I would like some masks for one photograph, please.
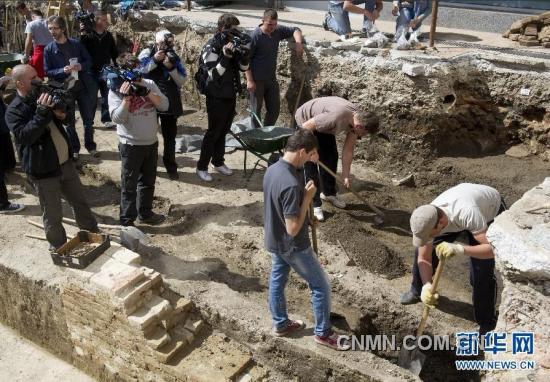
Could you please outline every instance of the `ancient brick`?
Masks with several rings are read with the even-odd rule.
[[[113,293],[116,293],[121,290],[136,284],[145,278],[141,269],[125,264],[119,262],[112,259],[107,262],[100,272],[94,275],[90,279],[91,282],[100,287]]]
[[[146,299],[148,299],[148,291],[149,293],[153,283],[150,279],[145,278],[138,284],[129,288],[125,288],[117,293],[119,298],[123,305],[126,313],[129,314],[133,313],[137,308],[141,306]]]
[[[174,328],[173,328],[172,332],[174,336],[174,337],[184,339],[188,344],[192,344],[194,340],[195,336],[191,331],[182,326],[178,326]]]
[[[151,336],[146,337],[147,343],[150,347],[156,350],[160,348],[170,342],[171,338],[167,331],[161,326],[156,325],[156,329]]]
[[[199,320],[188,319],[185,323],[185,328],[189,330],[196,335],[198,334],[203,327],[204,323],[202,320],[198,319]]]
[[[172,338],[170,342],[166,344],[162,347],[157,350],[155,354],[158,361],[162,363],[167,363],[172,358],[181,350],[182,350],[187,343],[184,339],[180,339]]]
[[[525,46],[538,46],[541,44],[536,40],[519,40],[520,45]]]
[[[141,263],[141,258],[139,254],[128,249],[123,247],[120,247],[114,252],[110,255],[112,258],[118,261],[128,265],[140,265]]]
[[[535,36],[535,38],[538,34],[538,29],[537,25],[533,24],[530,24],[525,26],[525,29],[523,33],[526,36]]]
[[[127,317],[130,323],[130,324],[141,329],[142,329],[150,325],[154,322],[158,322],[161,317],[172,309],[168,301],[157,296],[153,296],[151,300],[147,301],[144,305],[131,315]]]

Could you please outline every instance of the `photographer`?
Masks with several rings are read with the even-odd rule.
[[[107,29],[109,25],[107,15],[101,11],[96,11],[93,18],[89,13],[82,17],[87,17],[86,23],[81,23],[81,36],[80,40],[90,54],[92,62],[91,65],[91,77],[89,93],[91,97],[93,115],[95,115],[97,100],[97,93],[99,88],[101,96],[101,121],[106,128],[114,127],[109,114],[108,99],[108,89],[106,83],[102,78],[101,71],[105,65],[109,65],[111,62],[116,63],[118,53],[113,36]],[[87,23],[91,23],[92,29],[88,31]]]
[[[250,45],[240,45],[241,38],[235,39],[234,34],[240,34],[235,28],[240,22],[234,15],[226,13],[220,16],[218,20],[218,32],[208,41],[201,54],[201,59],[205,66],[208,74],[206,81],[206,102],[208,118],[208,128],[203,141],[199,160],[197,164],[197,174],[202,181],[212,182],[212,177],[208,172],[208,165],[211,160],[215,171],[227,176],[232,175],[233,171],[224,164],[225,144],[225,137],[231,126],[235,111],[237,93],[242,91],[240,73],[248,70],[250,58]]]
[[[43,60],[43,54],[45,46],[49,44],[53,39],[47,27],[47,22],[43,18],[43,13],[39,10],[31,10],[32,22],[27,23],[25,31],[27,35],[25,42],[24,52],[24,56],[21,61],[21,63],[28,63],[36,69],[39,77],[44,78],[45,76]]]
[[[167,111],[159,113],[164,148],[163,157],[163,162],[170,179],[174,180],[178,179],[177,166],[175,155],[175,141],[177,133],[177,120],[179,116],[183,115],[180,90],[187,76],[185,69],[179,57],[174,51],[174,42],[173,35],[167,30],[162,30],[156,33],[154,46],[144,49],[138,56],[141,62],[141,70],[145,77],[151,79],[158,86],[160,90],[169,100],[169,106]]]
[[[153,81],[148,79],[139,79],[134,82],[123,81],[116,92],[111,86],[109,93],[109,107],[111,118],[117,125],[117,133],[119,137],[119,149],[121,160],[121,187],[120,224],[124,226],[132,226],[138,216],[140,222],[148,224],[158,224],[165,220],[163,215],[157,214],[152,211],[156,176],[157,172],[158,138],[157,140],[158,126],[157,111],[163,112],[168,110],[169,103],[167,97],[163,95]],[[118,65],[123,68],[131,68],[135,57],[128,52],[120,56],[117,61]]]
[[[66,113],[54,107],[52,96],[46,93],[38,94],[38,87],[36,81],[40,84],[36,70],[29,65],[17,65],[12,72],[12,78],[16,85],[17,95],[7,108],[6,115],[6,121],[9,128],[14,135],[23,170],[27,173],[37,191],[43,215],[43,220],[46,237],[50,245],[50,249],[57,249],[66,242],[67,238],[62,223],[62,209],[61,196],[65,198],[71,206],[79,228],[97,233],[97,223],[84,196],[84,191],[74,164],[70,159],[71,153],[67,134],[61,122],[66,117]]]
[[[64,82],[76,73],[78,77],[77,84],[71,90],[72,98],[68,105],[65,124],[73,153],[73,159],[77,160],[80,149],[80,142],[75,127],[75,99],[78,104],[80,114],[83,121],[84,129],[85,147],[93,157],[99,157],[93,137],[93,111],[89,93],[93,87],[90,73],[91,59],[86,49],[79,41],[67,37],[67,27],[64,18],[59,16],[53,16],[48,19],[48,28],[54,39],[44,50],[44,69],[49,79]]]

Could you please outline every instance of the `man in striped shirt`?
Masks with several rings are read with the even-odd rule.
[[[232,175],[233,171],[224,164],[225,142],[225,137],[231,126],[235,111],[237,93],[242,91],[240,72],[244,72],[249,68],[250,54],[250,45],[237,44],[233,36],[239,21],[234,15],[226,13],[221,15],[218,21],[218,32],[208,41],[201,54],[201,58],[208,72],[208,77],[206,81],[206,102],[208,118],[208,128],[203,141],[199,160],[197,164],[197,174],[201,180],[208,182],[212,181],[212,177],[208,172],[208,166],[211,161],[214,170],[226,176]]]

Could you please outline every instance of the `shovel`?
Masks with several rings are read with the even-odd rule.
[[[422,369],[426,356],[421,352],[417,346],[412,350],[405,349],[405,346],[402,346],[398,358],[398,365],[408,370],[417,375],[419,375]],[[417,342],[419,338],[424,332],[429,314],[431,308],[425,304],[421,320],[416,332],[416,337],[415,339]],[[443,257],[439,260],[439,264],[436,270],[432,285],[430,291],[432,294],[436,293],[438,285],[445,262],[445,258]]]
[[[384,216],[383,212],[376,207],[370,203],[357,192],[354,189],[346,187],[352,193],[359,199],[368,206],[371,210],[377,214],[375,221],[376,224],[382,224],[384,221]],[[323,163],[320,161],[316,162],[338,182],[345,187],[344,182],[342,178],[334,172]]]

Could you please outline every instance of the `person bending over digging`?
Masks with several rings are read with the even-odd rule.
[[[415,303],[421,300],[425,305],[434,306],[438,300],[438,294],[430,293],[432,277],[442,257],[449,258],[455,255],[466,255],[470,257],[470,282],[473,287],[474,320],[480,325],[479,334],[485,334],[495,328],[497,319],[495,308],[496,298],[496,280],[494,272],[495,264],[493,249],[486,236],[487,227],[493,222],[494,218],[506,209],[504,202],[498,191],[488,186],[476,184],[462,183],[445,191],[429,204],[418,207],[412,214],[410,221],[415,249],[415,256],[412,273],[413,277],[410,290],[402,294],[401,303],[405,305]],[[452,244],[462,233],[466,234],[469,245]]]
[[[338,154],[335,136],[341,133],[346,133],[342,154],[342,174],[345,185],[348,189],[351,185],[350,172],[354,148],[356,141],[368,133],[372,134],[378,130],[379,124],[379,117],[371,112],[360,110],[358,106],[342,98],[333,96],[316,98],[305,103],[295,112],[296,123],[303,128],[314,132],[319,144],[319,160],[334,172],[337,172]],[[319,169],[317,163],[309,162],[305,164],[305,174],[307,179],[313,179],[318,190],[313,200],[314,214],[318,221],[323,221],[322,200],[328,201],[338,208],[346,208],[345,202],[337,196],[336,179],[323,169]]]
[[[269,306],[273,321],[273,333],[277,336],[286,336],[305,327],[304,321],[288,319],[284,290],[288,279],[290,268],[294,269],[307,282],[312,292],[311,296],[315,320],[314,339],[317,343],[339,350],[345,350],[347,345],[331,330],[330,314],[331,300],[331,287],[327,276],[317,259],[309,241],[308,228],[308,208],[317,189],[311,180],[304,186],[303,174],[301,170],[305,162],[317,159],[317,139],[309,130],[299,129],[288,139],[283,157],[276,163],[268,168],[265,174],[263,183],[264,197],[264,218],[265,246],[272,259],[272,267],[269,285]]]

